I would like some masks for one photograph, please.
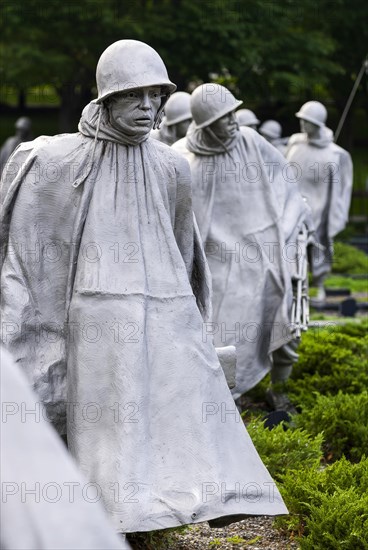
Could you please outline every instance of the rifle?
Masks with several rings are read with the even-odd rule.
[[[296,338],[301,338],[301,331],[305,331],[308,329],[309,319],[309,306],[308,283],[308,269],[307,248],[309,244],[308,231],[307,227],[303,223],[303,226],[297,237],[296,275],[293,281],[293,300],[291,314],[291,330],[295,335]]]

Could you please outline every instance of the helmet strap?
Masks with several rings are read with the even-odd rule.
[[[225,145],[222,140],[220,140],[210,127],[205,127],[204,129],[210,136],[215,142],[223,148],[225,152],[229,154],[229,151]]]
[[[164,107],[166,103],[171,95],[171,93],[167,91],[162,99],[160,107],[157,112],[154,122],[153,129],[159,129],[164,115]]]
[[[153,129],[159,129],[163,118],[164,113],[163,110],[163,106],[160,106],[159,110],[158,111],[154,120]]]

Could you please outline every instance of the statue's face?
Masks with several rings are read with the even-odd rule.
[[[178,123],[177,126],[176,130],[177,132],[176,134],[178,139],[185,137],[188,129],[191,123],[191,119],[187,119],[189,120],[185,120]]]
[[[319,131],[320,127],[317,125],[313,123],[306,120],[300,119],[300,124],[301,132],[306,133],[307,133],[308,136],[312,136],[316,135]]]
[[[219,139],[223,139],[225,140],[234,137],[238,128],[238,124],[234,112],[232,112],[225,115],[211,124],[210,128]]]
[[[16,134],[22,138],[26,138],[30,134],[31,126],[31,120],[26,117],[20,117],[16,122],[15,126],[16,130]]]
[[[162,97],[161,88],[159,87],[143,87],[113,95],[108,102],[109,117],[111,125],[118,130],[122,130],[126,133],[132,135],[143,135],[149,133],[153,126],[156,115],[160,107]]]

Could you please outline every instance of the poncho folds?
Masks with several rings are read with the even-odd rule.
[[[194,124],[189,130],[186,138],[177,142],[173,148],[185,155],[190,164],[193,182],[193,207],[205,247],[213,282],[213,322],[207,324],[209,334],[213,334],[216,346],[235,344],[237,349],[236,386],[232,392],[235,398],[255,386],[271,370],[271,353],[292,339],[290,328],[290,309],[292,301],[291,275],[295,272],[298,251],[295,243],[296,237],[303,223],[310,223],[310,214],[297,188],[292,170],[287,166],[285,158],[270,144],[254,130],[243,127],[224,147],[219,144],[211,145],[202,130],[195,129]]]
[[[333,238],[344,229],[347,222],[351,198],[353,179],[353,168],[350,154],[342,148],[333,143],[333,132],[328,128],[322,127],[320,137],[310,140],[305,132],[292,135],[287,146],[286,158],[294,168],[296,178],[302,194],[306,199],[312,211],[317,240],[324,248],[314,250],[312,264],[313,274],[317,278],[328,273],[331,269],[332,258],[331,253],[331,246]]]
[[[31,379],[55,423],[62,428],[66,407],[69,447],[89,481],[94,484],[118,530],[124,532],[145,531],[218,518],[258,514],[275,515],[287,512],[280,495],[256,452],[238,414],[211,341],[203,332],[203,322],[198,305],[205,313],[209,295],[205,275],[207,266],[199,240],[194,245],[189,166],[183,158],[165,145],[150,138],[138,145],[127,145],[124,136],[114,135],[103,116],[96,141],[97,107],[90,105],[82,116],[79,133],[40,139],[21,147],[11,159],[3,185],[6,195],[3,212],[5,230],[10,219],[8,246],[2,276],[4,340]]]
[[[0,434],[2,451],[1,457],[2,501],[0,509],[1,529],[0,543],[3,550],[60,550],[131,550],[130,546],[114,533],[113,527],[106,518],[101,503],[95,497],[95,491],[81,475],[65,446],[47,421],[37,395],[30,390],[27,379],[13,361],[8,352],[0,346],[1,374],[1,399],[2,413]]]

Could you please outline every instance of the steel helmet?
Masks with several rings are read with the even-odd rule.
[[[192,118],[190,106],[190,99],[191,97],[189,93],[179,91],[174,93],[168,100],[165,106],[165,122],[167,126],[170,126]]]
[[[120,40],[110,45],[102,54],[98,62],[96,72],[96,77],[98,93],[97,103],[101,103],[107,98],[112,95],[121,92],[142,87],[161,86],[166,88],[168,96],[176,90],[176,85],[172,83],[169,79],[167,71],[163,61],[157,52],[150,46],[142,42],[128,39],[130,40]]]
[[[233,111],[242,104],[242,101],[236,99],[228,89],[218,84],[212,83],[207,83],[199,86],[194,90],[191,96],[191,110],[193,119],[198,129],[204,128],[208,126],[225,115]]]
[[[320,127],[324,126],[327,118],[327,111],[324,105],[317,101],[310,101],[305,103],[301,108],[294,116],[312,123]]]
[[[260,123],[260,122],[252,111],[248,109],[240,109],[240,110],[236,112],[236,115],[237,121],[240,126],[257,125]]]
[[[274,120],[268,120],[264,122],[263,122],[261,126],[259,128],[259,133],[268,138],[272,139],[276,139],[281,137],[282,132],[282,128],[280,124],[276,121]]]

